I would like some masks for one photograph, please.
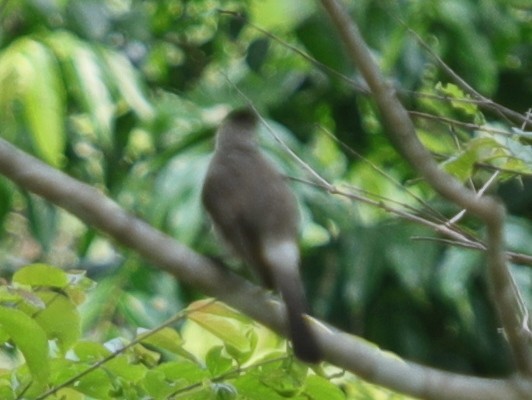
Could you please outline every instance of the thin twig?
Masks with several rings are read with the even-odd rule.
[[[503,231],[505,215],[504,207],[491,197],[477,197],[475,193],[465,187],[450,175],[441,170],[430,154],[417,138],[414,126],[407,112],[399,101],[390,85],[386,82],[373,58],[358,29],[345,8],[336,0],[320,0],[337,29],[349,55],[364,77],[372,92],[390,139],[409,163],[419,172],[432,187],[444,197],[480,218],[487,225],[487,261],[492,297],[507,336],[518,371],[532,377],[532,355],[526,339],[522,335],[521,322],[517,317],[516,310],[518,302],[506,261]],[[475,96],[482,97],[462,81],[463,89]],[[459,76],[455,77],[461,82]]]
[[[479,131],[507,136],[514,136],[515,133],[498,129],[491,128],[471,123],[468,123],[445,117],[430,114],[416,111],[409,111],[409,114],[414,117],[433,120],[443,123],[462,127],[468,129]]]
[[[225,76],[228,82],[246,102],[259,118],[261,122],[272,136],[291,157],[298,162],[299,165],[312,177],[323,186],[328,188],[329,191],[333,191],[334,187],[314,169],[300,157],[284,142],[261,114],[252,101],[245,93],[226,76]]]
[[[454,80],[463,91],[480,101],[480,105],[497,113],[502,116],[505,116],[514,121],[525,124],[529,123],[526,117],[519,113],[505,107],[482,95],[470,85],[439,57],[425,41],[421,38],[417,32],[407,27],[409,32],[445,72],[448,75]],[[526,125],[522,125],[524,130]]]
[[[266,365],[286,360],[290,357],[286,356],[282,356],[253,364],[246,367],[239,367],[209,379],[210,382],[220,382],[229,379],[233,377],[237,377],[243,373]],[[177,398],[176,396],[184,394],[188,394],[193,390],[201,387],[205,385],[205,382],[202,381],[186,386],[177,390],[169,395],[168,398],[173,399]]]
[[[110,354],[102,359],[94,363],[83,371],[60,384],[55,386],[39,396],[34,400],[42,400],[51,395],[56,393],[61,389],[69,386],[73,384],[83,377],[87,375],[91,372],[99,368],[103,365],[121,354],[167,327],[174,324],[188,315],[193,312],[196,312],[214,303],[217,300],[212,300],[192,309],[185,309],[172,317],[162,324],[153,329],[150,330],[139,335],[133,340],[126,345]]]
[[[500,173],[499,171],[495,171],[492,175],[484,184],[477,194],[478,197],[482,196],[489,187],[494,183],[496,178],[498,177]],[[453,217],[448,220],[450,221],[447,221],[446,225],[453,225],[457,223],[465,214],[468,211],[465,209],[463,209]]]
[[[218,10],[219,13],[223,15],[228,15],[245,23],[265,36],[272,39],[300,56],[321,70],[329,73],[346,82],[354,88],[358,92],[362,94],[369,94],[369,89],[365,86],[358,82],[357,82],[331,67],[321,62],[304,51],[280,38],[280,37],[262,28],[256,24],[250,21],[240,14],[236,12],[227,10]]]

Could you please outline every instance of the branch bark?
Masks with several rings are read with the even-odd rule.
[[[86,223],[98,229],[119,243],[132,249],[181,281],[225,302],[279,333],[286,334],[283,306],[271,298],[267,292],[219,266],[123,210],[114,202],[95,189],[78,181],[19,150],[0,138],[0,173],[21,187],[42,197],[72,213]],[[320,344],[326,361],[352,372],[374,383],[421,398],[440,399],[478,399],[495,400],[503,398],[511,400],[526,399],[532,388],[532,382],[524,379],[483,379],[444,372],[398,359],[357,337],[340,332],[314,321],[312,327]]]
[[[487,225],[487,255],[488,275],[493,303],[497,310],[510,345],[517,369],[522,374],[532,378],[532,353],[522,328],[522,322],[519,316],[518,300],[509,270],[506,264],[503,229],[505,210],[502,204],[492,197],[477,197],[475,193],[462,185],[455,179],[440,169],[430,154],[417,138],[414,126],[407,112],[398,99],[393,88],[383,77],[356,25],[350,17],[346,9],[336,0],[320,0],[339,34],[353,63],[357,66],[372,92],[389,137],[397,149],[412,166],[440,195],[470,212],[482,220]]]
[[[0,139],[0,172],[24,189],[37,194],[72,213],[86,223],[95,227],[119,243],[132,249],[181,281],[225,302],[279,333],[286,334],[283,306],[262,289],[233,274],[126,212],[94,188],[80,182],[26,154]],[[528,399],[532,390],[532,379],[518,376],[507,379],[484,379],[445,372],[404,361],[392,356],[363,340],[314,321],[312,327],[320,344],[326,361],[352,372],[371,382],[420,398],[433,399]],[[383,114],[387,126],[397,128],[399,133],[391,137],[408,160],[421,171],[429,183],[434,181],[437,191],[486,221],[488,229],[489,258],[494,260],[489,267],[496,285],[496,300],[504,296],[504,304],[512,304],[512,297],[506,282],[509,277],[503,254],[502,223],[504,219],[504,209],[492,199],[486,198],[479,199],[442,173],[415,137],[412,123],[396,99],[392,89],[383,81],[358,33],[345,13],[335,1],[322,1],[335,23],[343,32],[344,39],[348,44],[351,36],[359,37],[359,43],[353,47],[363,49],[361,54],[349,47],[361,62],[361,68]],[[525,371],[528,351],[522,351],[523,360],[519,361],[520,370]],[[515,352],[521,342],[508,334]],[[510,316],[504,327],[513,326],[514,320]]]

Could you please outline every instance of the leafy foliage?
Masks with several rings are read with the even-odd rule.
[[[461,212],[444,203],[420,181],[389,144],[372,101],[366,95],[333,30],[315,2],[214,0],[122,1],[92,0],[44,1],[0,1],[0,135],[71,175],[103,190],[129,210],[202,253],[220,256],[219,246],[211,237],[197,198],[212,145],[212,131],[228,110],[246,102],[241,92],[262,112],[271,128],[302,160],[349,195],[333,197],[318,188],[298,181],[292,185],[301,204],[303,272],[315,315],[410,359],[456,371],[491,375],[509,371],[508,357],[487,297],[481,253],[447,246],[439,232],[420,226],[420,220],[443,225]],[[7,368],[0,384],[0,397],[10,399],[31,382],[28,397],[78,376],[78,386],[63,387],[54,396],[78,399],[80,394],[100,398],[150,396],[163,399],[178,389],[191,388],[190,396],[232,398],[237,393],[272,398],[295,394],[337,399],[341,386],[350,398],[377,398],[376,389],[347,376],[334,380],[323,374],[314,374],[285,355],[277,340],[221,305],[209,305],[210,313],[190,311],[179,329],[166,327],[116,355],[112,352],[133,342],[134,327],[156,328],[197,299],[199,294],[163,274],[50,205],[0,179],[0,261],[4,276],[14,284],[2,287],[2,333],[5,351],[26,362]],[[438,0],[401,2],[364,0],[351,3],[351,9],[383,70],[392,78],[414,118],[419,136],[445,169],[471,187],[499,192],[514,215],[507,224],[509,250],[526,253],[531,239],[530,130],[483,107],[453,81],[405,26],[417,32],[435,53],[484,95],[521,113],[530,107],[531,14],[523,1]],[[260,133],[263,148],[290,177],[308,180],[300,166],[278,146],[266,127]],[[462,235],[481,242],[483,231],[466,215],[454,224]],[[516,280],[526,297],[532,293],[529,266],[514,265]],[[82,269],[98,284],[85,300],[90,281],[81,274],[60,272],[48,265]],[[84,376],[79,375],[108,355],[113,359]],[[415,224],[404,222],[404,214],[414,215]],[[214,332],[213,341],[196,341]],[[32,262],[47,263],[18,270]],[[16,388],[7,377],[16,377]]]
[[[191,304],[188,309],[154,330],[139,330],[136,335],[116,337],[102,343],[80,338],[79,299],[89,295],[95,284],[82,273],[68,273],[46,264],[33,264],[20,269],[14,276],[11,284],[2,286],[0,309],[0,336],[4,350],[10,349],[11,360],[4,360],[0,391],[3,399],[30,398],[34,399],[49,398],[73,399],[92,398],[104,399],[149,397],[155,399],[177,398],[184,395],[188,398],[231,398],[280,399],[284,398],[341,399],[346,397],[322,368],[311,372],[308,367],[296,361],[277,346],[259,344],[258,336],[284,344],[270,332],[254,324],[247,318],[222,304],[207,300]],[[169,325],[184,321],[186,326],[182,335]],[[188,342],[201,342],[206,335],[216,340],[216,344],[192,343]],[[354,379],[343,377],[343,383],[353,385]],[[363,390],[381,391],[369,386]]]

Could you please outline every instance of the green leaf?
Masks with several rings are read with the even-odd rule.
[[[213,377],[224,373],[231,369],[233,365],[232,359],[227,357],[223,355],[223,346],[215,346],[208,351],[206,358],[206,364]]]
[[[112,353],[106,347],[99,343],[89,342],[87,341],[77,342],[73,349],[74,352],[80,361],[90,363],[101,361],[105,357],[109,356]]]
[[[147,372],[143,383],[148,393],[156,399],[167,399],[169,395],[175,392],[181,388],[184,388],[190,385],[201,382],[208,378],[208,372],[197,364],[187,361],[181,361],[179,362],[167,362]]]
[[[216,400],[229,400],[238,399],[238,393],[236,389],[231,384],[227,383],[213,383],[210,387],[214,394]]]
[[[173,353],[177,353],[181,352],[183,340],[178,332],[171,328],[167,327],[160,330],[153,334],[151,334],[144,339],[141,340],[141,343],[150,345],[169,351]],[[145,334],[140,332],[139,336],[143,336]]]
[[[23,312],[19,310],[3,307],[0,306],[0,328],[9,335],[14,343],[24,356],[27,365],[34,379],[39,383],[43,383],[47,382],[50,372],[50,368],[48,358],[48,343],[46,334],[42,327],[33,319]]]
[[[49,36],[48,41],[65,69],[65,79],[68,83],[70,92],[81,105],[82,110],[88,114],[93,130],[98,138],[100,146],[105,148],[111,145],[111,135],[116,108],[107,83],[108,79],[105,69],[101,68],[102,61],[94,49],[70,33],[63,31],[59,31]]]
[[[301,20],[305,20],[308,15],[311,14],[315,7],[314,3],[309,0],[301,0],[297,2],[289,2],[281,0],[262,0],[264,1],[251,2],[251,8],[252,20],[260,20],[261,24],[261,27],[268,29],[278,29],[282,27],[287,30],[294,28]]]
[[[63,352],[67,350],[79,339],[81,334],[80,317],[77,309],[74,304],[65,296],[59,293],[47,291],[39,293],[39,297],[46,303],[47,307],[36,315],[35,319],[46,332],[49,339],[56,339],[60,348]]]
[[[310,375],[307,379],[305,383],[305,394],[313,399],[341,400],[347,399],[345,395],[339,387],[332,383],[328,380],[320,376],[314,375]]]
[[[60,72],[56,61],[48,48],[38,42],[26,39],[20,43],[21,58],[19,66],[22,97],[26,119],[34,144],[36,152],[45,160],[55,167],[59,167],[63,161],[63,153],[65,146],[65,129],[63,122],[65,118],[64,90],[60,77]]]
[[[137,382],[143,378],[147,372],[147,368],[142,364],[132,363],[129,359],[129,355],[120,354],[105,363],[105,369],[111,372],[115,375],[121,377],[129,382]]]
[[[455,109],[463,111],[467,115],[476,116],[479,110],[477,104],[471,102],[461,101],[464,100],[471,100],[470,96],[466,95],[459,87],[455,85],[450,83],[443,85],[439,82],[436,86],[436,90],[440,91],[450,100],[451,104]]]
[[[286,398],[278,393],[270,387],[266,386],[263,382],[261,377],[256,374],[248,373],[243,375],[234,381],[234,385],[238,392],[241,398],[249,398],[255,400],[286,400]]]
[[[107,371],[102,368],[91,371],[89,374],[82,376],[76,384],[76,389],[92,398],[103,400],[112,399],[116,399],[116,396],[111,396],[112,391],[114,388],[112,378]]]
[[[151,369],[146,374],[143,384],[148,394],[157,400],[162,399],[167,399],[175,390],[175,385],[169,380],[168,380],[163,372]]]
[[[261,382],[267,386],[273,389],[284,397],[294,396],[301,391],[308,374],[308,368],[306,365],[288,358],[275,362],[271,362],[261,366],[258,371],[261,376]]]
[[[222,340],[226,345],[239,350],[239,352],[246,353],[252,350],[253,344],[247,334],[251,325],[242,323],[246,318],[218,301],[205,307],[200,308],[190,313],[188,318],[196,323]]]
[[[66,387],[68,388],[63,388],[58,391],[57,392],[56,397],[57,399],[66,400],[84,400],[85,396],[81,393],[73,388],[70,388]]]
[[[148,366],[153,367],[157,365],[161,362],[162,354],[156,351],[152,351],[140,344],[135,344],[133,348],[134,357],[139,360],[145,365]]]
[[[134,68],[126,58],[120,54],[104,51],[102,57],[108,68],[108,72],[123,98],[123,99],[131,108],[135,112],[143,119],[151,119],[154,115],[153,107],[143,94],[141,87]]]
[[[6,400],[14,400],[17,398],[11,386],[11,384],[8,379],[4,379],[0,381],[0,398]]]
[[[252,71],[259,72],[266,60],[269,47],[269,40],[266,38],[260,38],[255,40],[249,45],[246,57],[246,62]]]
[[[445,171],[453,175],[462,181],[464,181],[472,176],[475,165],[480,162],[490,162],[499,157],[506,157],[508,153],[506,149],[499,143],[495,139],[487,137],[478,137],[469,141],[463,151],[456,156],[450,158],[441,164]]]
[[[230,307],[224,303],[217,301],[213,301],[213,299],[206,299],[200,300],[191,303],[188,309],[191,315],[198,312],[202,312],[229,318],[234,319],[243,323],[248,324],[251,322],[250,318]]]
[[[65,99],[64,88],[61,81],[59,66],[49,49],[39,42],[25,37],[12,43],[10,47],[1,54],[0,61],[0,86],[2,90],[0,94],[0,104],[4,107],[10,107],[12,102],[17,101],[23,105],[24,117],[36,153],[53,166],[61,166],[63,159],[63,153],[65,145],[65,127],[63,122],[65,118]]]
[[[87,111],[90,116],[96,132],[101,142],[102,147],[110,145],[111,139],[112,125],[116,108],[110,93],[106,85],[104,73],[100,66],[101,60],[99,60],[91,49],[87,46],[80,44],[73,49],[71,56],[71,61],[74,68],[79,88],[78,94]]]
[[[38,263],[29,265],[17,271],[13,276],[12,282],[35,287],[43,286],[48,287],[63,288],[68,285],[68,276],[64,271],[56,267],[47,264]]]

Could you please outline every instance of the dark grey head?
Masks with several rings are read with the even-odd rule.
[[[232,122],[241,124],[251,128],[256,126],[258,121],[258,116],[251,108],[247,107],[246,108],[242,108],[234,110],[227,115],[225,119],[224,123],[228,122]]]
[[[217,137],[216,141],[218,150],[225,151],[239,147],[255,147],[255,133],[258,122],[257,114],[251,108],[242,108],[230,112],[224,120],[217,133]]]

